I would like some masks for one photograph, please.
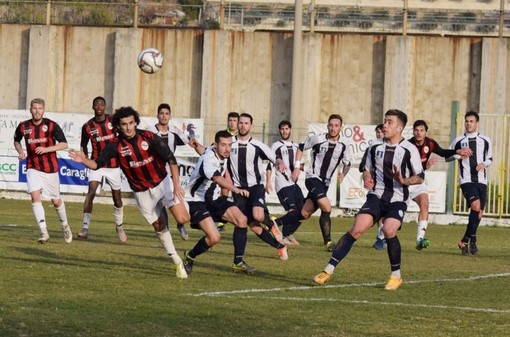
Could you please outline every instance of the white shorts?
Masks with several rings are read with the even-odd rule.
[[[42,197],[49,199],[60,199],[60,188],[58,172],[52,173],[47,173],[43,172],[33,169],[28,169],[26,174],[27,176],[27,193],[31,193],[38,190],[42,190]]]
[[[161,183],[154,188],[150,189],[140,192],[135,192],[133,193],[139,209],[146,221],[152,224],[158,219],[161,212],[164,207],[164,203],[167,197],[165,192],[165,188],[163,183]]]
[[[103,178],[110,186],[112,190],[121,190],[121,172],[120,168],[103,168],[105,167],[94,170],[89,170],[89,174],[88,181],[96,181],[102,184],[104,183]]]
[[[413,185],[409,186],[409,199],[412,200],[414,199],[421,194],[425,193],[426,195],[428,192],[428,188],[424,181],[423,183],[417,185]]]
[[[168,208],[180,203],[179,199],[175,200],[174,199],[174,195],[173,191],[174,191],[173,183],[170,177],[170,175],[167,175],[161,184],[163,184],[165,188],[165,198],[163,201],[163,205]]]

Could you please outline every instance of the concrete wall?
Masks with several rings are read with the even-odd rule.
[[[340,34],[303,34],[303,73],[295,82],[301,86],[300,111],[290,112],[292,76],[292,33],[284,33],[149,29],[0,25],[0,107],[4,109],[24,109],[32,98],[39,96],[47,99],[47,111],[91,113],[91,99],[99,94],[106,97],[110,110],[123,105],[132,105],[144,115],[153,115],[159,102],[170,102],[176,116],[203,117],[206,123],[206,139],[210,140],[217,129],[225,127],[225,113],[234,110],[254,114],[256,136],[264,132],[267,143],[277,136],[276,126],[281,119],[289,118],[295,126],[295,139],[306,136],[308,122],[325,122],[330,113],[341,113],[346,123],[371,124],[381,122],[384,111],[390,108],[400,108],[409,114],[410,121],[420,118],[427,120],[431,128],[430,133],[445,145],[449,142],[451,100],[459,100],[461,112],[472,109],[485,113],[505,113],[508,109],[509,47],[507,39],[444,37],[416,37]],[[136,66],[136,57],[140,50],[147,47],[159,48],[165,56],[164,68],[153,76],[142,73]]]

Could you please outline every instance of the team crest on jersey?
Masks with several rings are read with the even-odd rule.
[[[232,154],[237,155],[238,151],[237,152],[237,148],[232,148],[231,153],[234,153]]]
[[[120,152],[121,156],[125,157],[133,155],[132,154],[132,153],[129,147],[125,146],[122,147]]]
[[[461,148],[468,148],[469,147],[468,142],[461,142]]]
[[[427,152],[428,154],[430,150],[428,146],[424,146],[423,151],[423,152],[427,154]]]
[[[42,131],[45,132],[49,131],[48,130],[48,126],[47,125],[43,125],[42,127]]]
[[[381,150],[377,150],[375,154],[375,157],[378,158],[383,158],[383,153],[385,152]]]
[[[141,144],[141,148],[145,151],[147,151],[149,147],[149,145],[146,141],[142,141]]]

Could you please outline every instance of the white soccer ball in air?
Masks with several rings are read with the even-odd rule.
[[[144,72],[148,74],[153,74],[157,72],[162,68],[163,64],[163,57],[162,53],[158,50],[154,48],[148,48],[141,51],[137,59],[137,63],[140,69]]]

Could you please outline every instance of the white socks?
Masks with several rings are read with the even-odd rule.
[[[63,200],[61,204],[59,207],[55,207],[55,209],[59,218],[62,227],[69,225],[68,224],[66,210],[65,205]]]
[[[428,221],[426,220],[422,220],[418,222],[417,229],[417,241],[424,238],[428,225]]]
[[[161,243],[161,244],[168,254],[172,259],[175,265],[176,264],[180,263],[183,261],[177,253],[170,233],[168,229],[166,227],[166,229],[160,232],[156,232]]]
[[[45,218],[45,211],[42,205],[42,203],[38,202],[40,203],[32,203],[32,210],[40,229],[42,233],[47,233],[47,226]]]
[[[399,270],[393,271],[391,272],[391,276],[393,276],[399,279],[401,279],[401,275],[400,268]]]
[[[113,205],[114,213],[113,211],[114,217],[114,222],[116,226],[119,226],[123,224],[123,207],[118,208],[114,206]]]
[[[377,238],[381,240],[384,240],[385,238],[384,234],[382,228],[383,230],[383,223],[381,220],[378,225],[379,225],[378,229]]]
[[[88,229],[91,221],[91,213],[83,213],[83,227],[84,229]]]
[[[335,268],[336,267],[330,264],[328,264],[324,269],[325,272],[331,275],[334,273]]]

